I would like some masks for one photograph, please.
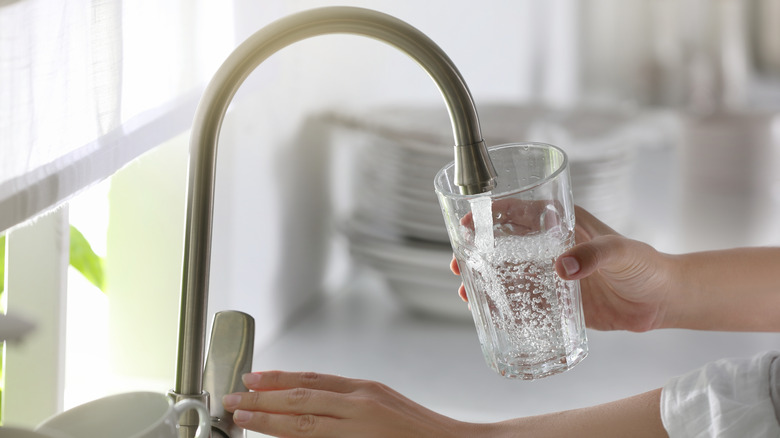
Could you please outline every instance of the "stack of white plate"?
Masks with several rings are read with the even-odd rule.
[[[348,125],[347,136],[337,136],[350,143],[335,145],[340,148],[347,146],[352,154],[351,208],[344,227],[354,261],[379,273],[395,296],[406,308],[420,315],[467,321],[471,318],[468,308],[458,297],[457,290],[461,282],[449,269],[452,253],[442,215],[433,187],[433,179],[437,171],[453,159],[452,143],[412,134],[408,131],[392,133],[380,126],[351,125],[343,118],[336,121],[339,126]],[[383,115],[373,114],[372,121],[385,122],[408,116],[420,120],[414,115],[405,111],[404,115],[393,113]],[[438,126],[448,126],[446,110],[425,112],[436,118],[444,113]]]
[[[470,314],[466,305],[456,295],[461,282],[449,269],[452,253],[448,243],[426,241],[396,237],[380,234],[365,218],[355,217],[347,223],[347,233],[350,251],[355,260],[381,274],[389,287],[399,301],[410,310],[421,315],[440,317],[450,319],[470,319]]]
[[[441,106],[426,108],[390,108],[359,115],[329,114],[328,121],[349,135],[337,137],[348,142],[354,168],[352,178],[352,204],[346,230],[354,260],[379,272],[399,299],[411,309],[430,315],[470,318],[469,312],[455,294],[461,281],[448,270],[452,253],[442,215],[433,187],[433,179],[438,170],[453,160],[452,131],[447,112]],[[563,148],[569,154],[575,201],[611,225],[619,227],[627,216],[630,193],[630,171],[634,155],[624,116],[593,111],[560,113],[512,105],[489,105],[480,109],[481,126],[488,146],[515,142],[534,141],[548,142]]]
[[[380,136],[364,135],[362,147],[357,151],[354,197],[356,219],[385,228],[387,232],[402,237],[442,243],[447,243],[448,239],[441,212],[433,188],[433,178],[440,168],[453,159],[450,148],[424,148],[426,144],[407,139],[401,140],[393,140]]]

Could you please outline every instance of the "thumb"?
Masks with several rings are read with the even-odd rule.
[[[599,236],[588,242],[576,245],[567,251],[560,255],[556,262],[555,267],[559,276],[565,280],[576,280],[584,278],[598,270],[620,262],[625,249],[627,239],[618,235]]]

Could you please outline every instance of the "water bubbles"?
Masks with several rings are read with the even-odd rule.
[[[514,355],[521,355],[529,360],[541,360],[552,351],[557,351],[567,342],[566,315],[571,314],[572,301],[563,297],[568,297],[572,284],[559,278],[554,269],[555,258],[570,246],[574,236],[563,241],[548,235],[512,235],[495,237],[493,250],[483,254],[472,254],[467,263],[472,285],[477,291],[477,300],[472,305],[480,306],[480,312],[488,319],[484,322],[492,325],[498,337],[482,345],[488,355],[494,356],[500,352],[512,351]]]

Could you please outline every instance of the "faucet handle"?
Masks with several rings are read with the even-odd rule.
[[[255,333],[254,320],[250,315],[237,311],[223,311],[215,314],[213,322],[209,348],[203,375],[203,389],[211,395],[212,432],[220,432],[220,436],[227,438],[241,438],[245,436],[244,430],[234,424],[230,413],[225,411],[221,401],[223,396],[235,392],[248,391],[242,381],[242,375],[251,371]]]

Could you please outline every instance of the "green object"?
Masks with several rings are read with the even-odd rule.
[[[70,265],[80,272],[86,279],[105,293],[106,289],[104,259],[95,253],[89,243],[80,231],[71,225],[70,228],[70,249],[69,253]],[[5,246],[6,235],[0,235],[0,294],[4,293]]]
[[[80,231],[71,225],[70,228],[70,265],[80,272],[86,279],[105,293],[105,276],[104,259],[96,254],[89,243]]]

